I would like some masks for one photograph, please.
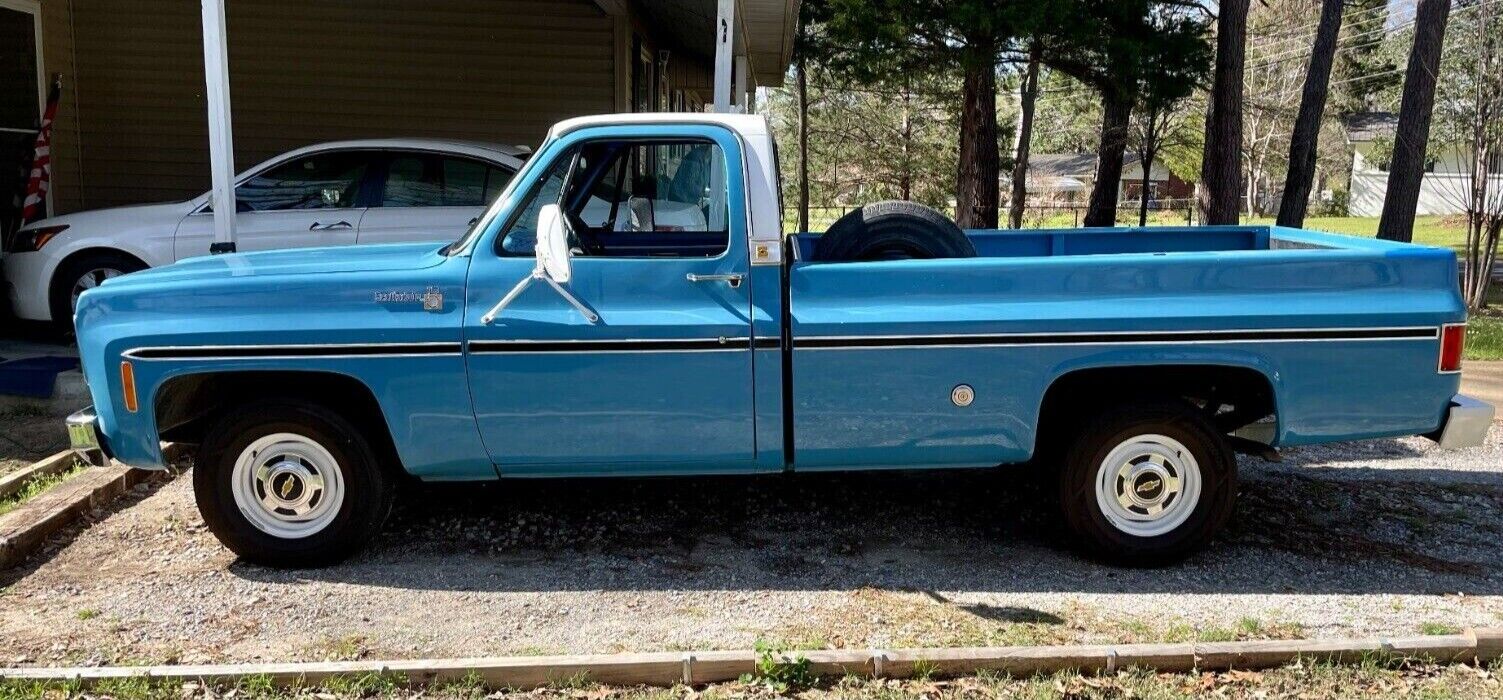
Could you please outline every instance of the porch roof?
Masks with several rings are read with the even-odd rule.
[[[749,58],[752,80],[759,86],[781,86],[790,61],[801,0],[736,0],[737,10],[738,46],[745,46],[744,54]],[[637,0],[634,5],[644,19],[682,50],[701,57],[713,57],[715,53],[715,25],[717,14],[717,0]],[[607,12],[624,11],[627,0],[595,0]]]

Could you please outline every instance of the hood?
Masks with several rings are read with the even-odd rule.
[[[119,217],[122,211],[131,211],[131,219],[154,222],[171,220],[174,228],[178,220],[192,211],[193,201],[179,201],[175,202],[128,205],[69,213],[53,216],[27,224],[22,230],[61,225],[92,230],[118,230],[121,222]]]
[[[446,258],[439,252],[444,245],[434,242],[308,248],[208,256],[189,258],[171,265],[146,270],[107,281],[108,286],[127,286],[132,283],[153,284],[181,282],[220,278],[239,278],[273,275],[298,275],[417,270],[437,265]]]

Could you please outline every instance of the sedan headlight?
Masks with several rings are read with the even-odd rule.
[[[15,253],[34,252],[39,250],[54,237],[68,229],[69,225],[58,225],[54,226],[46,226],[27,229],[17,232],[13,238],[8,252]]]

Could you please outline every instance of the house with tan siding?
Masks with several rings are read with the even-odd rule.
[[[757,86],[780,86],[791,52],[799,0],[228,0],[225,5],[236,164],[244,166],[308,143],[351,138],[418,136],[535,145],[553,122],[570,116],[617,111],[703,110],[713,97],[717,6],[735,2],[735,96],[744,105]],[[48,86],[57,77],[62,87],[52,141],[52,213],[196,196],[210,187],[203,32],[197,0],[0,0],[0,167],[18,161],[17,148],[29,149]]]

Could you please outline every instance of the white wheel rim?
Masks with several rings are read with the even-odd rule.
[[[124,273],[117,269],[111,268],[99,268],[87,271],[76,281],[71,293],[72,304],[75,309],[80,296],[84,291],[97,287],[106,280],[120,276]]]
[[[278,433],[265,436],[251,443],[237,457],[231,474],[233,495],[236,505],[249,522],[260,531],[278,538],[297,539],[311,536],[325,529],[339,513],[345,491],[342,473],[336,460],[325,448],[305,436],[288,433]]]
[[[1096,501],[1103,515],[1118,530],[1137,537],[1155,537],[1171,532],[1184,523],[1195,510],[1201,494],[1202,482],[1198,462],[1182,443],[1164,435],[1146,434],[1132,437],[1120,443],[1108,453],[1099,466],[1096,478]]]

